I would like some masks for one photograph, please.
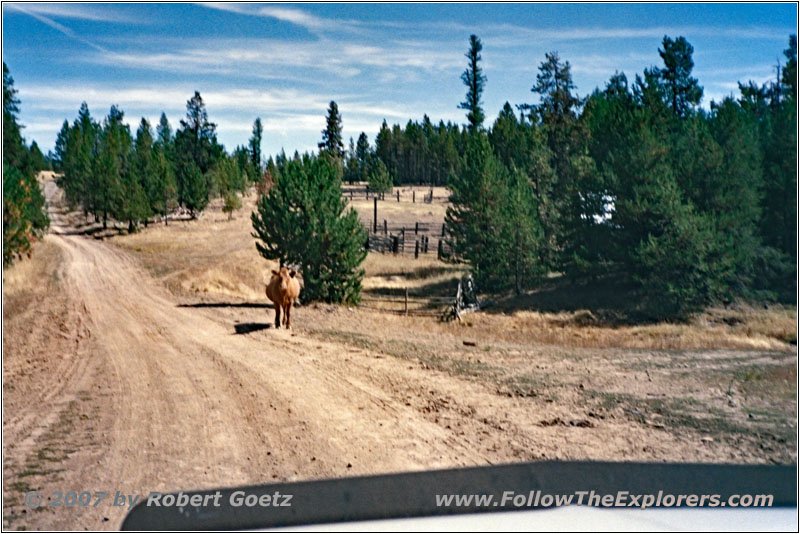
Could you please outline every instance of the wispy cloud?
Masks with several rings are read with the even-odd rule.
[[[726,37],[740,39],[786,40],[786,35],[775,31],[775,29],[755,26],[749,27],[737,27],[669,26],[604,28],[600,27],[580,27],[553,29],[524,27],[512,24],[502,24],[498,25],[489,25],[484,28],[485,43],[491,42],[492,46],[501,47],[525,46],[534,43],[555,43],[594,40],[660,39],[666,35],[674,37],[682,35],[688,37]]]
[[[284,79],[317,83],[311,72],[324,72],[337,78],[352,78],[371,68],[381,69],[383,77],[390,71],[406,71],[414,68],[428,73],[462,69],[463,64],[462,52],[457,49],[444,49],[431,42],[428,47],[398,45],[392,42],[380,45],[351,43],[325,38],[312,41],[290,42],[266,39],[198,41],[183,45],[181,40],[175,40],[170,44],[162,42],[158,51],[147,51],[105,52],[83,59],[102,65],[194,74],[234,74],[266,79]],[[297,68],[308,70],[305,74],[298,72]]]
[[[309,116],[323,118],[330,101],[328,94],[292,89],[259,90],[234,88],[205,90],[188,84],[178,84],[173,86],[120,88],[99,86],[89,87],[74,85],[63,85],[56,87],[49,85],[20,86],[20,97],[31,103],[29,107],[36,110],[49,110],[75,113],[81,102],[86,101],[95,114],[106,111],[112,104],[117,104],[124,110],[150,110],[151,114],[154,110],[181,111],[195,90],[200,91],[210,113],[236,111],[254,115],[266,113],[282,114],[295,112],[299,110],[307,111]],[[394,119],[408,118],[422,112],[422,106],[411,106],[386,103],[365,104],[359,95],[340,94],[337,99],[343,114]]]
[[[68,37],[74,40],[82,43],[94,49],[104,53],[109,53],[109,50],[86,39],[69,28],[43,15],[38,11],[29,9],[28,4],[11,4],[8,6],[12,9],[28,15],[34,18],[56,30]]]
[[[302,9],[274,6],[260,6],[252,4],[241,4],[222,2],[200,3],[204,7],[236,13],[241,15],[272,18],[283,22],[287,22],[304,28],[309,31],[316,34],[327,32],[351,32],[356,31],[364,27],[360,21],[337,18],[325,18],[314,15]]]
[[[52,17],[74,19],[101,22],[124,23],[143,23],[144,21],[126,14],[122,14],[117,10],[111,10],[106,7],[100,7],[96,4],[56,3],[7,3],[3,4],[9,9],[28,14],[35,14]]]

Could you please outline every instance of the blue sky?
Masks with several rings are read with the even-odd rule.
[[[571,64],[578,93],[584,95],[603,85],[615,71],[624,71],[629,78],[660,61],[657,51],[664,35],[685,36],[694,47],[695,73],[704,89],[703,105],[737,92],[737,81],[770,79],[797,24],[797,4],[205,4],[3,4],[3,58],[14,77],[21,101],[21,120],[27,141],[36,140],[45,152],[51,149],[63,119],[74,120],[81,102],[86,100],[95,119],[104,117],[113,103],[122,107],[133,130],[144,115],[155,125],[163,110],[176,128],[195,89],[202,92],[211,121],[218,123],[218,137],[229,151],[248,140],[255,117],[261,117],[265,127],[264,153],[316,149],[329,100],[337,100],[343,119],[345,140],[366,130],[372,141],[384,117],[389,124],[428,117],[465,123],[464,112],[456,107],[466,92],[460,80],[469,34],[476,33],[484,43],[483,64],[488,80],[483,100],[490,125],[506,100],[515,104],[536,102],[530,90],[546,51],[556,51]]]

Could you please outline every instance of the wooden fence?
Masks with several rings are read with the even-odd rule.
[[[446,195],[434,196],[434,189],[418,191],[412,187],[409,195],[409,190],[402,191],[402,187],[395,187],[393,193],[382,193],[370,190],[369,188],[363,187],[346,186],[342,191],[343,197],[350,200],[361,200],[378,199],[383,201],[420,203],[447,202],[450,196]]]
[[[438,259],[447,259],[453,254],[452,248],[441,235],[432,239],[430,234],[424,233],[420,227],[416,232],[411,232],[403,227],[396,227],[392,228],[385,224],[382,232],[374,233],[369,225],[363,224],[368,231],[367,249],[373,252],[399,254],[409,254],[417,258],[421,255],[436,254]]]
[[[467,275],[459,281],[455,297],[422,295],[409,293],[408,287],[403,288],[403,294],[372,294],[366,293],[362,295],[362,307],[379,311],[404,315],[438,317],[445,321],[456,320],[463,321],[464,314],[476,311],[493,304],[492,301],[480,301],[477,296],[475,285],[471,276]]]
[[[453,297],[430,296],[413,294],[409,293],[408,288],[404,288],[404,294],[400,295],[392,294],[363,294],[361,306],[365,308],[408,316],[420,316],[441,317],[446,309],[453,305]]]

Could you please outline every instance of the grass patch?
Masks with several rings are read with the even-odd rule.
[[[603,409],[610,411],[620,407],[627,418],[647,426],[662,426],[668,429],[689,429],[700,434],[713,436],[738,435],[749,437],[772,439],[781,443],[792,441],[794,437],[794,429],[789,425],[782,424],[786,419],[778,414],[770,412],[771,418],[766,421],[753,421],[753,425],[743,425],[733,421],[729,415],[721,410],[711,407],[692,397],[666,398],[643,398],[624,393],[591,391],[584,392]]]
[[[459,358],[450,358],[424,345],[404,340],[391,339],[385,340],[378,340],[359,333],[329,329],[317,329],[308,327],[308,332],[319,339],[339,342],[355,347],[376,351],[405,360],[416,361],[425,364],[434,369],[445,372],[455,376],[480,377],[491,377],[499,375],[503,369],[482,362]]]
[[[17,492],[22,493],[26,493],[35,489],[28,485],[25,481],[17,480],[10,484],[11,489]]]

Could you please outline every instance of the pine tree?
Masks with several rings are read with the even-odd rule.
[[[304,280],[302,298],[307,301],[358,303],[364,271],[360,266],[366,256],[364,246],[367,236],[358,219],[357,214],[341,196],[341,182],[336,170],[327,158],[306,156],[300,161],[289,161],[281,170],[272,188],[259,200],[256,211],[251,216],[258,251],[264,258],[279,260],[280,264],[298,264]]]
[[[41,169],[41,161],[36,155],[29,152],[21,135],[21,128],[18,122],[19,102],[13,79],[4,61],[3,63],[3,156],[2,160],[3,182],[3,265],[7,266],[24,254],[30,255],[32,245],[45,231],[50,224],[46,213],[44,197],[35,176]]]
[[[53,161],[54,169],[58,172],[63,172],[64,168],[64,163],[67,152],[67,145],[69,137],[69,131],[70,129],[68,120],[64,120],[61,128],[56,138],[54,149],[54,156]]]
[[[379,193],[391,193],[393,186],[391,178],[386,167],[381,160],[373,156],[368,158],[368,162],[365,162],[364,167],[367,171],[368,181],[368,186],[369,190]]]
[[[780,90],[776,91],[781,97],[774,98],[770,106],[767,123],[764,129],[764,204],[762,209],[761,232],[766,244],[780,251],[791,259],[796,267],[797,243],[797,206],[796,202],[797,180],[797,106],[796,83],[797,45],[796,36],[792,35],[790,39],[789,48],[784,51],[787,61],[783,71],[783,76]]]
[[[544,238],[538,218],[538,206],[528,177],[519,171],[509,172],[495,157],[485,134],[472,135],[468,143],[462,173],[451,178],[451,204],[446,213],[445,223],[449,243],[459,260],[468,262],[475,276],[476,283],[482,291],[500,291],[512,288],[518,293],[529,287],[546,271],[546,267],[540,260]]]
[[[85,216],[92,211],[97,219],[100,213],[97,200],[100,189],[94,166],[99,148],[101,133],[101,126],[92,118],[87,103],[83,102],[72,128],[69,143],[71,152],[70,165],[66,170],[66,177],[71,187],[64,188],[68,198],[72,203],[82,205]]]
[[[693,51],[692,45],[682,36],[674,40],[665,35],[662,44],[663,48],[658,51],[665,65],[659,74],[664,83],[665,89],[664,95],[668,106],[678,118],[686,118],[699,103],[702,97],[703,91],[696,78],[691,77],[691,72],[694,66],[692,57]]]
[[[18,92],[14,87],[14,81],[4,61],[3,66],[3,156],[8,165],[17,169],[22,169],[25,164],[26,151],[19,124],[18,125],[19,100],[16,96]]]
[[[260,178],[264,171],[262,162],[261,147],[263,135],[263,126],[260,118],[256,118],[253,125],[252,136],[249,141],[250,158],[251,166],[253,173],[249,178],[253,181],[260,179]]]
[[[153,146],[153,177],[151,195],[151,205],[155,213],[162,215],[166,224],[168,224],[169,213],[179,204],[177,200],[178,194],[174,166],[174,142],[170,125],[166,115],[162,112],[157,130],[157,136]]]
[[[224,152],[216,139],[216,124],[209,121],[205,105],[199,92],[195,91],[194,95],[186,104],[186,118],[180,121],[181,127],[175,135],[175,171],[178,190],[178,202],[187,208],[194,217],[205,208],[209,200],[209,191],[211,187],[209,171],[222,156]]]
[[[718,281],[709,276],[713,239],[713,231],[707,218],[696,212],[692,205],[685,200],[670,162],[665,144],[643,118],[649,111],[641,109],[633,115],[625,142],[615,153],[613,170],[615,187],[614,208],[610,223],[614,229],[614,255],[639,284],[649,299],[645,312],[659,318],[682,318],[695,311],[718,296]]]
[[[479,64],[481,59],[482,44],[479,38],[474,34],[470,36],[470,45],[469,49],[465,55],[469,61],[467,69],[462,73],[461,78],[463,82],[467,87],[466,100],[459,104],[459,108],[467,111],[467,117],[469,124],[469,131],[473,133],[477,131],[482,127],[484,119],[484,112],[482,108],[481,98],[487,78],[483,73],[482,69]]]
[[[536,82],[531,91],[540,95],[540,104],[532,106],[523,106],[523,109],[531,109],[534,113],[531,118],[541,124],[550,150],[550,164],[555,178],[550,189],[544,225],[545,238],[548,244],[548,263],[551,268],[563,268],[565,262],[569,264],[571,258],[559,257],[561,251],[571,252],[581,246],[573,240],[583,231],[580,227],[582,218],[587,216],[579,186],[592,164],[587,159],[587,148],[588,133],[584,123],[578,120],[582,100],[572,92],[575,88],[572,78],[569,62],[562,62],[556,52],[546,53],[544,62],[540,64]]]
[[[326,127],[322,132],[322,140],[318,145],[321,153],[324,152],[330,157],[332,161],[341,163],[344,157],[344,145],[342,139],[342,119],[335,101],[331,101],[329,107],[326,119]]]
[[[131,171],[129,159],[132,141],[128,126],[123,123],[124,113],[116,106],[111,106],[109,113],[105,119],[97,153],[94,159],[92,169],[92,189],[95,207],[98,213],[102,214],[103,228],[107,227],[108,218],[112,217],[129,223],[129,231],[133,231],[137,221],[141,219],[146,205],[146,197],[142,188]]]
[[[223,212],[229,213],[229,221],[232,217],[233,211],[240,209],[243,206],[236,192],[245,190],[245,175],[241,170],[239,165],[234,158],[226,156],[219,160],[212,171],[213,180],[215,184],[215,188],[219,193],[223,200]]]
[[[355,159],[357,163],[357,173],[359,181],[365,181],[369,179],[370,168],[372,156],[372,153],[367,135],[362,131],[355,146]],[[385,170],[389,183],[389,189],[391,189],[391,178],[388,174],[388,171],[384,165],[383,170]]]
[[[179,131],[176,136],[176,148],[177,154],[176,175],[181,177],[178,181],[179,202],[189,210],[192,218],[196,218],[199,213],[203,211],[208,204],[209,200],[209,191],[208,184],[200,168],[195,162],[190,153],[182,152],[181,148],[186,145],[180,141],[185,138],[183,131]]]
[[[154,158],[153,142],[153,135],[149,122],[143,117],[135,137],[133,157],[131,168],[132,179],[136,181],[146,200],[138,208],[139,219],[144,221],[146,227],[150,216],[160,211],[162,204],[158,189],[157,176]]]

